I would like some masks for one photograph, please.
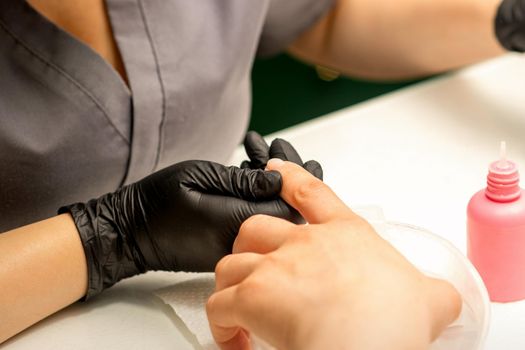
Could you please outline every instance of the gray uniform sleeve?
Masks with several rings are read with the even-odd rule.
[[[289,45],[301,34],[310,27],[333,7],[335,0],[271,0],[260,41],[258,51],[258,56],[270,56],[278,53],[283,50]]]

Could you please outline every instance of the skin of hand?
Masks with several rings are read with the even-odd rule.
[[[309,63],[325,66],[350,76],[378,80],[404,80],[434,74],[453,69],[501,55],[505,52],[495,35],[494,27],[497,9],[502,0],[400,0],[396,1],[380,0],[335,0],[335,5],[332,10],[309,29],[290,46],[289,51],[296,57]]]
[[[72,218],[68,215],[61,215],[13,230],[0,235],[0,344],[14,335],[51,314],[75,302],[85,295],[87,287],[88,275],[85,256],[79,236]]]
[[[279,171],[283,178],[282,197],[302,214],[309,225],[296,225],[278,218],[261,215],[254,216],[244,222],[234,245],[233,254],[221,259],[216,268],[216,290],[207,303],[207,313],[214,338],[222,350],[250,350],[250,334],[254,334],[278,349],[294,350],[323,349],[400,349],[424,349],[461,313],[461,296],[449,283],[424,276],[386,241],[380,237],[366,221],[352,212],[328,187],[295,164],[271,159],[267,169]]]

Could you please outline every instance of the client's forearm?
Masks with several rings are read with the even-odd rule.
[[[0,235],[0,343],[49,315],[80,299],[85,294],[87,286],[87,269],[84,253],[77,230],[69,214],[59,216],[13,230]]]

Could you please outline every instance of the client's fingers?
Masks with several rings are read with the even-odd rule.
[[[246,252],[252,252],[261,254],[265,254],[273,251],[280,247],[289,236],[296,225],[286,220],[266,215],[254,215],[248,219],[242,224],[236,239],[233,245],[232,251],[234,254]]]
[[[431,335],[432,341],[436,339],[448,325],[458,318],[461,313],[462,307],[462,300],[461,296],[452,284],[444,280],[433,278],[427,278],[426,280],[428,297],[430,301],[430,306],[434,320]]]
[[[210,324],[210,328],[217,344],[221,350],[252,350],[250,338],[249,333],[243,329],[239,327],[232,327],[226,328],[215,326]],[[221,341],[217,339],[226,339],[225,341]]]
[[[301,167],[296,164],[289,162],[284,162],[278,159],[271,159],[268,163],[267,170],[278,171],[282,176],[282,184],[281,197],[287,202],[300,212],[300,213],[309,223],[316,224],[326,222],[336,218],[346,217],[354,215],[351,211],[337,196],[328,186]]]
[[[236,320],[237,316],[237,308],[238,304],[237,297],[237,285],[215,293],[209,298],[206,307],[207,315],[211,331],[216,342],[222,350],[246,350],[250,349],[249,344],[249,340],[246,332],[244,332]],[[248,342],[248,348],[246,345]]]
[[[215,272],[216,282],[216,292],[241,282],[254,271],[263,259],[262,255],[254,253],[243,253],[241,254],[234,254],[226,256],[222,259],[219,262],[216,266]]]

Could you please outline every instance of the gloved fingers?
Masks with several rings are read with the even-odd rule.
[[[496,36],[502,46],[509,51],[525,52],[525,0],[504,0],[500,2],[495,18],[494,27]]]
[[[242,225],[246,220],[255,215],[264,215],[282,219],[298,225],[304,224],[305,221],[299,213],[282,199],[277,199],[257,202],[244,200],[239,198],[222,196],[218,195],[203,193],[199,193],[195,191],[188,193],[198,210],[210,216],[205,220],[215,227],[219,227],[227,234],[221,238],[223,241],[223,246],[231,248],[238,233]],[[230,251],[225,253],[231,253],[231,249]]]
[[[206,206],[205,211],[208,208],[221,208],[222,212],[233,218],[228,223],[227,231],[232,233],[236,236],[242,224],[252,216],[261,214],[286,220],[295,224],[303,224],[306,222],[299,213],[295,209],[280,198],[272,200],[255,202],[253,201],[248,201],[238,198],[226,198],[219,196],[207,194],[202,194],[200,204]]]
[[[321,180],[323,180],[323,171],[322,167],[318,162],[314,160],[311,160],[306,162],[303,166],[303,168],[317,178]]]
[[[224,256],[232,253],[232,247],[242,225],[246,220],[255,215],[261,214],[278,218],[284,219],[296,224],[304,224],[305,222],[299,213],[281,199],[257,202],[242,200],[244,199],[213,194],[201,193],[194,191],[188,191],[187,195],[192,198],[190,200],[194,203],[193,207],[199,212],[204,213],[202,220],[210,227],[214,227],[213,233],[207,241],[212,246],[209,248],[205,248],[204,251],[215,252],[219,252],[216,254],[207,253],[206,259],[199,260],[191,266],[184,267],[188,271],[212,271],[218,261]],[[264,235],[266,231],[262,230],[259,234]],[[198,252],[189,252],[193,256]],[[217,250],[217,247],[222,247],[223,250]]]
[[[302,166],[303,162],[297,151],[295,149],[289,142],[283,139],[277,138],[271,144],[269,151],[269,158],[278,158],[285,161],[290,161]]]
[[[241,163],[240,168],[243,169],[252,169],[252,166],[250,161],[246,160],[245,160]]]
[[[242,218],[242,222],[243,222],[252,216],[255,215],[261,214],[278,218],[283,219],[295,224],[303,224],[306,222],[299,213],[298,211],[281,199],[269,201],[263,202],[248,202],[246,206],[240,207],[242,211],[239,213]]]
[[[269,200],[277,198],[280,192],[282,185],[282,180],[279,173],[270,171],[247,169],[241,169],[233,166],[229,167],[213,162],[199,161],[201,162],[193,162],[191,167],[187,168],[186,177],[188,178],[181,180],[182,184],[203,193],[214,194],[235,197],[249,201],[254,201]]]
[[[245,138],[244,143],[244,147],[247,154],[250,160],[250,165],[251,169],[264,169],[269,159],[269,147],[263,137],[258,133],[254,131],[248,131]]]

